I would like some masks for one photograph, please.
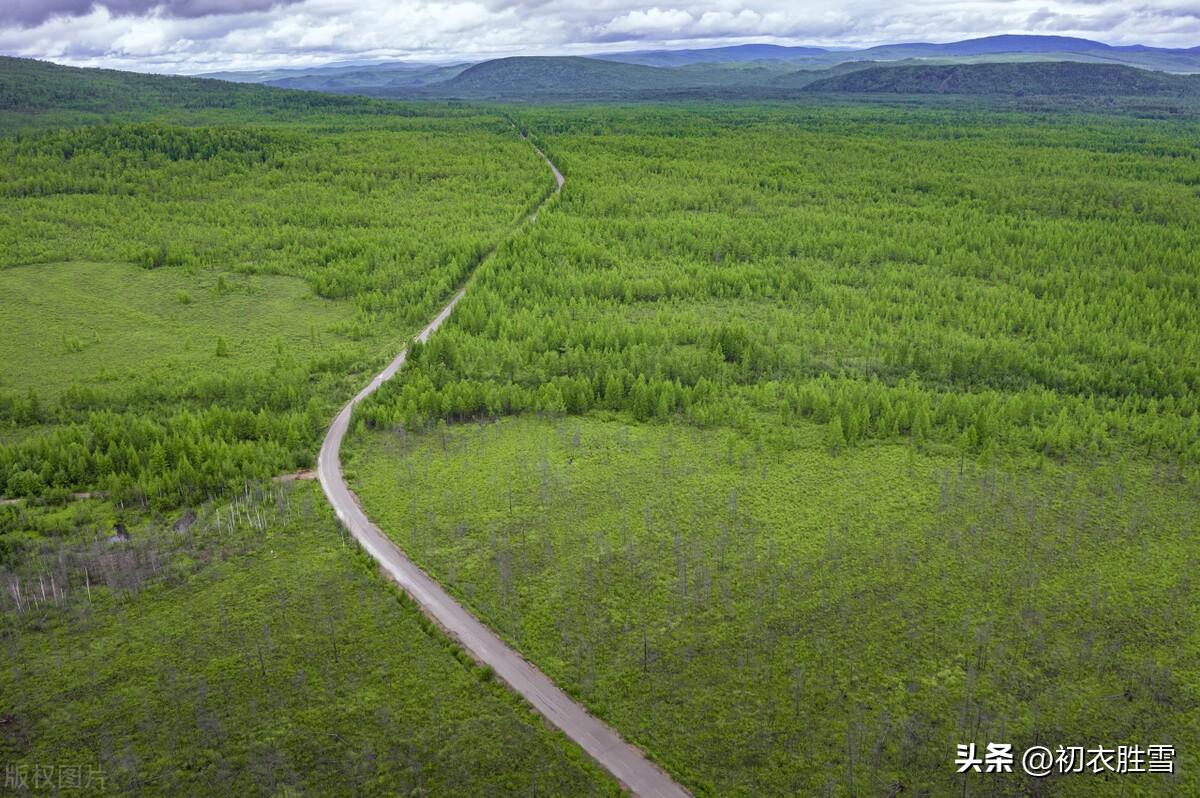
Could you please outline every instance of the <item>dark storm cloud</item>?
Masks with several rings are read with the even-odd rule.
[[[5,0],[0,5],[0,24],[34,27],[56,16],[76,17],[86,15],[98,8],[105,8],[113,16],[138,16],[156,14],[167,17],[184,18],[195,18],[213,15],[236,14],[264,11],[279,5],[291,4],[302,0]]]

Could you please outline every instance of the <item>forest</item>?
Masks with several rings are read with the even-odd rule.
[[[1052,119],[1029,131],[1030,118],[924,112],[715,110],[705,113],[675,111],[530,115],[525,121],[578,184],[531,235],[508,241],[444,333],[413,352],[413,366],[361,415],[366,425],[419,424],[437,418],[460,420],[521,411],[624,411],[637,420],[682,418],[699,425],[732,425],[756,437],[785,436],[796,419],[826,425],[832,447],[900,437],[927,439],[978,455],[1015,444],[1051,457],[1137,450],[1182,466],[1200,464],[1200,296],[1194,224],[1200,205],[1200,157],[1188,142],[1196,128],[1109,121],[1105,130]]]
[[[211,122],[215,111],[234,110],[244,122],[258,122],[274,114],[285,120],[307,112],[335,109],[342,115],[369,114],[397,115],[405,111],[353,98],[318,93],[287,91],[178,76],[150,75],[112,70],[74,68],[31,59],[0,56],[0,112],[6,112],[2,123],[20,125],[31,122],[40,126],[41,120],[27,116],[31,112],[47,113],[68,118],[85,115],[92,119],[112,116],[163,117],[164,112],[197,111]]]

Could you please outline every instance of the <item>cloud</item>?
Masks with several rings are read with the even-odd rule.
[[[471,60],[514,54],[588,53],[659,46],[699,47],[760,41],[788,44],[859,46],[908,41],[947,41],[999,33],[1037,33],[1082,36],[1112,43],[1188,47],[1200,46],[1200,4],[1193,0],[893,0],[706,0],[702,2],[663,0],[650,4],[616,0],[393,0],[97,0],[0,0],[0,52],[76,64],[155,71],[199,72],[229,69],[309,65],[334,61],[405,58]]]
[[[15,24],[22,27],[38,26],[55,17],[85,17],[100,9],[106,10],[112,17],[131,16],[154,16],[172,18],[196,18],[215,15],[240,14],[267,10],[276,6],[296,3],[302,0],[6,0],[0,7],[0,24]]]
[[[830,41],[855,30],[855,21],[844,12],[834,10],[811,12],[800,9],[772,10],[765,8],[761,11],[751,8],[706,10],[700,13],[676,8],[664,9],[655,7],[647,10],[635,10],[625,13],[592,28],[584,38],[599,43],[645,41],[718,41],[726,39],[799,39],[809,42],[820,39]]]
[[[665,36],[691,28],[696,19],[687,11],[676,9],[665,10],[655,7],[647,10],[636,9],[616,17],[596,29],[601,36],[629,36],[635,38],[641,38],[650,35]]]

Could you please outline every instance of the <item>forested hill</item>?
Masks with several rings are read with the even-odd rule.
[[[1115,97],[1161,97],[1200,96],[1200,77],[1176,76],[1119,65],[1066,62],[1030,63],[991,63],[873,67],[813,82],[806,89],[811,92],[846,93],[946,94],[988,96],[1017,96],[1021,95]]]
[[[0,111],[28,111],[61,110],[97,112],[135,111],[174,108],[241,108],[295,110],[330,107],[368,107],[370,101],[355,97],[291,91],[269,87],[197,78],[143,74],[110,70],[68,67],[41,61],[0,56]]]
[[[618,96],[683,88],[695,85],[696,81],[685,73],[661,68],[578,57],[512,57],[487,61],[470,67],[454,78],[429,89],[440,96],[475,97],[513,97],[556,96],[593,97]]]

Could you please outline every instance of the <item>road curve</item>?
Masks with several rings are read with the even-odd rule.
[[[478,661],[492,667],[497,677],[528,701],[542,715],[574,741],[633,795],[648,798],[687,798],[690,794],[608,725],[595,718],[458,603],[440,585],[416,565],[367,517],[345,480],[340,464],[340,450],[355,406],[398,372],[406,361],[407,347],[336,415],[323,441],[317,464],[318,479],[337,516],[360,544],[442,629]],[[470,285],[469,280],[415,339],[423,342],[445,322]],[[558,169],[540,149],[534,147],[553,172],[558,194],[565,180]],[[525,221],[536,220],[536,208]]]

